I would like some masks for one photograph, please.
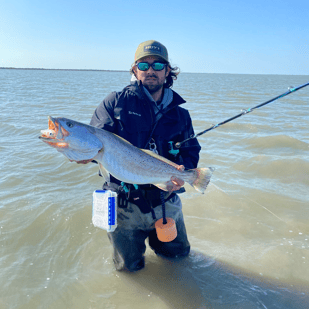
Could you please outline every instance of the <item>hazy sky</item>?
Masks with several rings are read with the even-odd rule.
[[[263,0],[255,1],[245,0],[211,0],[195,1],[169,0],[143,1],[119,0],[110,1],[100,0],[75,1],[67,0],[42,1],[32,0],[0,0],[0,67],[50,68],[128,70],[133,62],[135,51],[139,43],[151,39],[158,40],[167,47],[172,64],[179,66],[183,72],[272,74],[288,74],[309,75],[309,1]]]

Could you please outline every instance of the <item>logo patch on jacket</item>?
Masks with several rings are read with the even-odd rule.
[[[128,111],[129,114],[131,114],[141,117],[141,114],[136,113],[131,111]]]

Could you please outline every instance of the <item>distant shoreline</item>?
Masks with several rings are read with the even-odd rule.
[[[49,70],[66,71],[94,71],[111,72],[128,72],[130,71],[120,70],[109,70],[91,69],[57,69],[39,68],[24,68],[6,67],[0,67],[0,69],[5,69],[22,70]]]
[[[129,71],[127,70],[112,70],[92,69],[61,69],[41,68],[26,68],[6,67],[0,67],[0,69],[5,69],[10,70],[8,69],[15,70],[30,70],[51,71],[79,71],[100,72],[124,72],[129,73]],[[215,73],[203,72],[205,73],[197,72],[183,72],[183,71],[180,73],[193,74],[214,74],[221,75],[219,74],[227,75],[225,74],[232,75],[263,75],[267,76],[268,75],[289,76],[309,76],[307,73],[306,75],[300,74],[277,74],[273,73],[273,74],[253,73]]]

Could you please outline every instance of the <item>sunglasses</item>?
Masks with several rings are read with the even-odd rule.
[[[148,71],[151,66],[154,71],[160,71],[164,69],[166,65],[165,63],[157,62],[155,62],[150,65],[149,63],[145,62],[141,62],[136,64],[138,69],[141,71]]]

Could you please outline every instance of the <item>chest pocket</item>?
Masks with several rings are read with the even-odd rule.
[[[144,112],[139,109],[134,108],[134,106],[128,107],[129,108],[122,109],[117,113],[116,109],[114,114],[115,118],[119,123],[121,131],[125,131],[131,134],[134,133],[138,132],[149,131],[151,128],[151,120],[146,121],[148,117],[145,117]]]
[[[172,141],[173,143],[182,141],[184,133],[186,129],[186,125],[185,121],[181,121],[177,119],[166,119],[162,118],[160,121],[160,125],[157,128],[154,133],[154,138],[156,142],[159,154],[175,162],[176,157],[169,152],[171,146],[169,142]]]
[[[186,120],[180,117],[168,117],[163,116],[159,121],[159,124],[155,131],[155,134],[159,136],[164,140],[172,140],[176,142],[177,142],[180,137],[181,140],[183,134],[186,130],[187,126]]]
[[[138,147],[143,148],[150,134],[151,128],[151,117],[150,110],[147,110],[146,107],[136,100],[131,99],[130,102],[124,102],[121,106],[117,106],[114,110],[114,115],[117,125],[116,123],[118,135],[119,135],[130,142],[134,145]]]

